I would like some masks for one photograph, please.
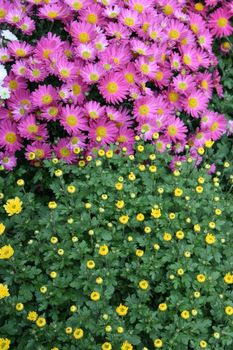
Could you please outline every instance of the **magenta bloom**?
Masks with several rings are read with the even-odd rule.
[[[208,101],[208,99],[201,91],[197,91],[193,90],[187,97],[184,97],[182,101],[185,111],[190,114],[194,117],[197,118],[200,114],[200,113],[206,109]]]
[[[88,101],[84,106],[84,114],[91,119],[97,119],[103,117],[105,112],[105,107],[101,107],[100,103],[95,101]]]
[[[2,165],[3,166],[5,170],[11,171],[16,166],[17,162],[17,157],[16,159],[15,155],[8,154],[7,152],[4,153],[0,152],[0,165]]]
[[[30,160],[30,154],[33,153],[35,154],[35,161],[42,161],[40,160],[51,158],[51,149],[49,145],[49,144],[38,141],[36,141],[29,145],[27,146],[25,155],[28,160]]]
[[[151,118],[155,116],[156,111],[156,107],[157,107],[154,99],[150,97],[143,97],[138,99],[137,99],[134,104],[134,114],[138,121],[145,118]]]
[[[55,53],[59,51],[60,48],[61,50],[62,45],[62,43],[61,38],[49,32],[47,35],[47,37],[42,37],[37,43],[34,53],[35,57],[39,59],[40,60],[45,60],[45,61],[49,60],[50,56]]]
[[[18,129],[20,136],[25,138],[29,140],[46,140],[48,137],[48,133],[45,124],[38,124],[36,121],[36,120],[35,116],[31,115],[29,115],[29,116],[22,120],[18,125]]]
[[[108,103],[109,102],[110,102],[114,104],[121,102],[126,98],[128,91],[128,86],[125,81],[125,80],[122,75],[122,74],[115,72],[117,73],[111,73],[107,74],[103,79],[102,78],[99,85],[99,89],[101,93]]]
[[[58,100],[58,97],[56,89],[50,85],[46,86],[47,85],[40,85],[39,88],[32,93],[32,101],[34,106],[37,107],[45,107],[50,105]]]
[[[222,115],[218,114],[217,112],[207,111],[206,112],[201,119],[201,127],[209,133],[211,139],[215,141],[216,140],[220,138],[227,130],[227,123],[226,118]]]
[[[230,22],[230,17],[231,19],[232,15],[226,8],[218,8],[217,10],[213,12],[210,16],[209,25],[210,29],[214,36],[219,37],[228,36],[232,34],[233,30],[233,28]]]
[[[87,124],[87,120],[84,116],[83,108],[66,105],[66,107],[63,107],[61,111],[61,116],[60,121],[63,126],[68,133],[72,134],[78,131],[79,130],[87,130],[88,128]]]
[[[135,134],[132,129],[127,128],[127,126],[121,126],[118,132],[117,141],[119,144],[119,145],[121,148],[126,147],[127,149],[127,153],[132,153],[133,149],[133,147],[135,139],[134,140]]]
[[[9,120],[4,120],[6,121],[2,121],[0,125],[0,147],[5,147],[6,151],[10,151],[8,152],[14,153],[22,148],[21,140],[18,135],[17,133],[17,129],[16,124],[11,123]]]
[[[30,45],[25,42],[13,41],[8,44],[8,46],[9,52],[16,58],[24,58],[32,54],[34,50],[34,48]]]
[[[105,119],[100,118],[95,121],[90,122],[89,132],[88,136],[91,141],[99,141],[101,145],[106,144],[115,143],[118,132],[117,128],[114,123]]]
[[[61,138],[57,145],[53,147],[53,149],[55,153],[58,158],[63,160],[67,163],[69,164],[74,163],[75,159],[76,161],[76,156],[72,151],[70,148],[70,139],[68,138]]]
[[[44,18],[45,18],[51,21],[64,19],[67,18],[70,12],[69,7],[65,5],[61,4],[52,3],[50,6],[50,4],[42,6],[39,10],[39,17]]]
[[[171,142],[172,140],[173,142],[185,140],[186,134],[188,130],[186,126],[184,124],[179,118],[171,117],[167,122],[166,127],[164,133],[165,137]]]

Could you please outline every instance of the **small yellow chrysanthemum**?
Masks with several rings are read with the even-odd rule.
[[[36,325],[40,328],[44,327],[46,324],[46,319],[43,317],[39,317],[36,321]]]
[[[177,197],[181,197],[183,193],[183,190],[179,188],[176,188],[174,192],[174,195]]]
[[[122,215],[121,217],[120,215],[119,222],[122,224],[127,224],[129,219],[128,215]]]
[[[0,349],[5,350],[6,350],[10,349],[10,345],[11,341],[7,338],[0,338]]]
[[[76,328],[74,331],[73,335],[75,339],[81,339],[84,335],[84,331],[80,328]]]
[[[134,181],[136,178],[135,174],[132,172],[130,172],[128,176],[128,178],[130,181]]]
[[[48,207],[51,209],[56,209],[57,207],[57,203],[55,201],[51,201],[48,203]]]
[[[176,238],[182,240],[184,237],[185,236],[183,231],[179,230],[176,232]]]
[[[71,194],[75,193],[76,189],[76,187],[72,185],[69,185],[67,188],[67,192]]]
[[[144,255],[144,251],[140,249],[137,249],[135,253],[137,255],[135,256],[142,257]]]
[[[3,206],[5,210],[8,215],[8,216],[12,216],[21,212],[23,207],[22,206],[23,204],[19,197],[15,197],[14,199],[8,199],[5,205],[3,205]]]
[[[0,300],[9,296],[10,296],[9,290],[7,285],[5,285],[1,283],[0,286]]]
[[[122,350],[133,350],[133,348],[132,344],[127,341],[126,341],[122,344],[121,349]]]
[[[155,218],[160,218],[161,216],[161,210],[158,208],[153,208],[151,211],[151,216]]]
[[[115,185],[116,190],[120,191],[121,190],[123,189],[123,183],[117,182]]]
[[[225,311],[226,314],[230,316],[233,315],[233,307],[231,306],[226,306]]]
[[[216,238],[215,235],[214,235],[210,233],[208,233],[205,238],[205,242],[210,245],[215,243],[216,242]]]
[[[86,264],[87,268],[90,269],[94,269],[95,265],[95,262],[92,260],[88,260]]]
[[[197,281],[200,283],[201,283],[205,282],[206,278],[204,274],[198,274],[196,277]]]
[[[143,290],[147,290],[149,286],[149,285],[148,281],[144,280],[141,280],[139,283],[139,287]]]
[[[122,209],[123,208],[125,204],[123,200],[118,200],[115,205],[117,205],[115,206],[119,209]]]
[[[185,310],[181,312],[181,316],[183,319],[187,319],[191,316],[190,315],[189,311]]]
[[[11,245],[6,245],[0,248],[0,259],[8,259],[13,256],[14,252],[14,250]]]
[[[163,240],[167,241],[171,241],[172,239],[172,235],[170,233],[166,232],[165,232],[163,236]]]
[[[27,317],[28,320],[35,322],[37,320],[38,316],[37,312],[33,311],[29,311]]]
[[[165,303],[160,303],[158,307],[160,311],[164,311],[163,312],[167,310],[167,304]]]
[[[96,291],[93,291],[90,296],[91,300],[96,301],[100,300],[100,293]]]
[[[4,234],[6,227],[3,223],[0,223],[0,235]]]
[[[224,282],[227,284],[233,284],[233,273],[232,275],[229,271],[226,275],[225,273],[224,280]]]
[[[102,350],[112,350],[112,346],[111,343],[107,342],[106,342],[102,344]]]
[[[128,307],[124,306],[126,305],[120,304],[116,309],[117,314],[120,316],[125,316],[128,312]]]
[[[103,256],[107,255],[109,253],[109,249],[107,245],[103,245],[101,246],[100,246],[99,250],[99,254]]]
[[[199,224],[195,224],[194,227],[194,231],[199,233],[201,230],[201,228]]]
[[[24,307],[23,303],[17,303],[15,307],[17,311],[21,311],[25,308]]]
[[[203,191],[203,187],[201,186],[196,186],[196,192],[198,193],[202,193]]]
[[[145,217],[142,213],[139,213],[139,215],[138,213],[136,217],[137,221],[141,222],[144,221]]]
[[[207,342],[203,340],[201,340],[199,344],[201,348],[206,348],[207,346]]]
[[[160,339],[155,339],[154,342],[154,347],[157,348],[161,348],[163,345],[163,341]]]

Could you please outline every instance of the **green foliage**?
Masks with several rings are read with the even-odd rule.
[[[231,193],[224,192],[217,176],[212,179],[204,166],[197,168],[190,158],[188,162],[176,165],[177,169],[173,174],[168,167],[170,157],[164,154],[155,156],[153,146],[139,141],[140,146],[134,157],[102,151],[86,167],[66,165],[56,159],[45,162],[44,168],[28,174],[22,167],[13,174],[3,175],[0,179],[1,204],[0,211],[1,222],[7,227],[0,237],[0,248],[10,244],[14,250],[14,255],[8,259],[0,259],[0,283],[8,285],[10,296],[1,299],[0,338],[10,338],[12,350],[49,350],[55,348],[66,350],[85,349],[89,350],[106,349],[119,349],[153,350],[157,338],[163,341],[162,350],[198,350],[202,340],[207,343],[206,349],[229,350],[233,347],[232,315],[228,315],[225,310],[227,306],[233,307],[232,276],[227,284],[223,277],[228,273],[233,274],[232,246],[233,242]],[[17,197],[23,202],[21,213],[8,216],[3,206],[7,200]],[[29,311],[34,311],[46,320],[46,325],[39,327],[35,322],[27,319]],[[120,316],[115,310],[121,303],[129,308],[126,316]],[[84,330],[83,338],[75,339],[74,333],[76,328]],[[92,292],[98,292],[101,298],[94,302],[90,297]],[[15,185],[18,178],[24,178],[25,186]],[[206,280],[201,284],[196,277],[202,273]],[[92,259],[96,264],[92,270],[86,266]],[[128,223],[121,224],[122,215],[128,217]],[[188,311],[188,319],[181,317],[183,311]],[[20,312],[16,310],[21,303],[25,306]],[[161,312],[162,304],[166,304],[167,310]]]

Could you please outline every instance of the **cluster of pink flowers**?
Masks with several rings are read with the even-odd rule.
[[[15,34],[25,40],[12,40],[0,49],[0,62],[10,68],[2,86],[10,88],[11,94],[10,99],[2,100],[0,108],[0,163],[10,170],[16,163],[16,152],[23,150],[26,158],[38,164],[44,159],[51,157],[52,153],[69,163],[77,162],[80,156],[79,149],[83,149],[82,156],[91,154],[92,150],[114,142],[125,148],[129,154],[132,150],[136,134],[143,135],[144,139],[153,142],[158,151],[163,152],[168,144],[176,155],[182,154],[185,145],[189,144],[195,158],[196,150],[208,140],[218,140],[226,130],[226,121],[224,116],[208,109],[208,104],[215,89],[221,98],[223,94],[217,67],[218,61],[212,50],[212,43],[215,38],[221,38],[220,48],[225,54],[232,48],[227,38],[233,31],[230,20],[233,15],[233,4],[226,0],[203,0],[199,2],[191,0],[63,0],[0,0],[0,23],[9,29],[16,29]],[[42,32],[40,38],[41,22],[47,29],[46,33]],[[192,124],[192,130],[187,127]]]

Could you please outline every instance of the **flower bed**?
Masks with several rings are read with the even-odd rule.
[[[29,173],[25,167],[0,178],[1,205],[0,244],[1,277],[0,284],[1,311],[0,328],[0,348],[23,350],[59,350],[92,349],[151,350],[155,348],[179,350],[200,349],[231,350],[233,345],[232,322],[233,309],[232,292],[233,277],[232,270],[232,217],[233,211],[229,195],[223,191],[217,175],[212,179],[204,165],[197,169],[192,158],[187,155],[187,162],[176,162],[173,174],[168,167],[172,157],[154,153],[154,146],[138,140],[135,155],[126,156],[101,149],[86,167],[83,162],[75,167],[63,163],[54,158],[45,162],[45,167]]]

